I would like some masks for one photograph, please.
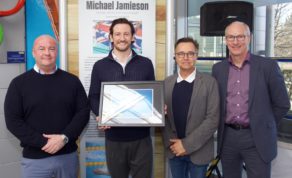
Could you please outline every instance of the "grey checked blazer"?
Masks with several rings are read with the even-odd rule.
[[[196,78],[194,82],[191,100],[189,109],[187,117],[186,132],[186,137],[182,141],[184,147],[187,153],[190,157],[192,162],[199,165],[207,164],[211,161],[214,156],[214,140],[213,136],[215,131],[217,130],[219,119],[219,96],[217,83],[215,79],[211,76],[206,74],[201,73],[197,71]],[[172,97],[173,89],[177,79],[178,75],[176,74],[165,79],[164,83],[165,91],[165,102],[167,106],[167,115],[165,123],[166,125],[163,129],[163,139],[167,157],[171,158],[175,156],[169,149],[170,143],[168,139],[177,138],[177,134],[175,126],[173,117],[172,102]]]

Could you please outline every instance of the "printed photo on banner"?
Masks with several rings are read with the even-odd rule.
[[[98,140],[88,140],[85,142],[86,158],[85,157],[86,163],[86,177],[89,178],[110,178],[110,177],[106,164],[105,149],[105,145],[104,140],[100,140],[102,139]]]
[[[113,20],[94,20],[93,23],[93,35],[92,33],[93,39],[93,47],[92,45],[93,54],[108,54],[112,48],[111,45],[111,43],[109,37],[109,29],[111,25],[112,21]],[[134,43],[132,45],[132,49],[134,49],[136,53],[141,54],[142,54],[142,21],[131,21],[131,23],[133,23],[135,30],[135,36],[134,34],[135,39]]]

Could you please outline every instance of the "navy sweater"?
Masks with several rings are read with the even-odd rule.
[[[99,117],[99,106],[100,98],[101,82],[122,81],[151,81],[155,80],[154,73],[154,69],[151,60],[142,56],[138,55],[132,50],[133,58],[127,63],[124,73],[122,66],[112,58],[112,50],[107,57],[98,61],[94,64],[91,76],[91,83],[89,92],[89,96],[91,108],[95,115]],[[113,127],[105,131],[106,138],[113,141],[132,141],[144,138],[150,135],[150,131],[149,127]]]
[[[193,88],[194,82],[190,83],[189,83],[185,81],[181,81],[180,83],[176,83],[174,86],[172,99],[172,103],[173,115],[176,129],[179,140],[185,138],[185,134],[187,119],[190,103],[192,95]]]
[[[75,76],[59,69],[54,74],[48,75],[42,75],[33,70],[33,69],[13,79],[8,89],[6,96],[4,108],[6,124],[8,129],[19,139],[23,148],[23,156],[27,158],[35,159],[47,157],[52,155],[40,150],[47,143],[47,139],[42,136],[42,134],[64,134],[69,138],[69,142],[58,152],[54,155],[66,154],[75,151],[77,148],[76,141],[89,119],[89,105],[86,93],[79,79]]]

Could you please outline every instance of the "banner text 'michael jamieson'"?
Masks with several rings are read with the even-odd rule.
[[[118,1],[117,0],[115,5],[114,2],[115,1],[110,2],[106,2],[98,1],[100,2],[90,1],[86,1],[86,9],[90,9],[95,10],[97,9],[102,10],[148,10],[149,8],[149,4],[147,3],[134,3],[131,1],[130,1],[127,3],[121,3]]]

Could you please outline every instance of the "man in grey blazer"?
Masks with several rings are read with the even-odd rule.
[[[217,130],[219,119],[219,99],[218,86],[216,81],[212,76],[205,74],[199,72],[195,67],[199,47],[198,43],[191,38],[180,38],[175,45],[175,58],[176,62],[179,67],[179,72],[165,79],[165,102],[167,106],[167,116],[163,130],[163,135],[166,154],[169,159],[169,163],[173,178],[204,178],[208,164],[212,159],[214,155],[214,144],[213,133]]]
[[[235,21],[228,25],[225,30],[225,34],[226,44],[230,53],[227,59],[214,65],[211,72],[218,82],[220,97],[220,122],[218,132],[218,152],[221,156],[224,178],[240,178],[241,176],[243,163],[245,163],[248,178],[269,178],[271,170],[271,161],[276,157],[277,151],[277,125],[290,108],[290,103],[282,74],[276,61],[251,54],[248,49],[250,41],[250,31],[248,26],[244,22]]]

